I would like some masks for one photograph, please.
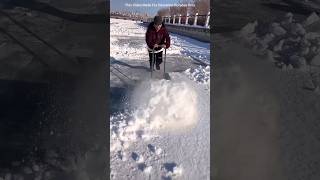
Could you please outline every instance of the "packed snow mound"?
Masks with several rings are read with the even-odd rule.
[[[151,129],[160,130],[174,130],[185,129],[192,126],[192,125],[196,124],[198,115],[197,112],[197,95],[196,91],[192,87],[192,86],[183,81],[168,81],[163,79],[155,81],[153,80],[148,80],[143,82],[138,86],[134,92],[132,104],[136,105],[137,109],[135,112],[134,117],[136,121],[146,123]]]
[[[198,66],[200,67],[193,69],[195,68],[190,68],[186,70],[185,71],[185,75],[186,73],[188,77],[194,81],[199,83],[202,84],[210,85],[210,66],[205,66],[207,67],[202,66]]]

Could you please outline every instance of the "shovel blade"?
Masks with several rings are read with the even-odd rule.
[[[163,78],[167,80],[171,80],[171,78],[168,73],[164,73]]]

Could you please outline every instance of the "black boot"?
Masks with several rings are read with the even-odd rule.
[[[157,70],[160,70],[160,64],[157,64],[156,67]]]

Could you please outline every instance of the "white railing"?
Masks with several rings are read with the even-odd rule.
[[[180,14],[178,15],[169,16],[165,16],[163,17],[163,21],[165,24],[182,25],[200,27],[210,28],[209,22],[210,18],[210,12],[209,12],[205,15],[200,15],[197,13],[194,15],[188,15],[190,14],[184,15],[184,16]],[[206,18],[204,24],[205,25],[198,25],[198,17],[203,17],[205,16]],[[190,17],[194,20],[191,23],[190,25],[189,21]],[[178,22],[176,22],[176,18],[178,17]],[[184,20],[184,22],[182,22],[182,17]]]

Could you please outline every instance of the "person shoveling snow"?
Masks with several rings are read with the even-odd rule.
[[[156,69],[160,71],[160,64],[162,63],[163,49],[165,50],[165,60],[166,58],[166,49],[170,47],[170,37],[168,32],[162,20],[162,16],[154,16],[154,21],[150,23],[147,29],[146,36],[146,42],[148,47],[149,57],[150,66],[151,72],[154,70],[154,64],[156,65]],[[169,79],[169,75],[165,73],[165,61],[164,63],[164,77],[165,79]]]

